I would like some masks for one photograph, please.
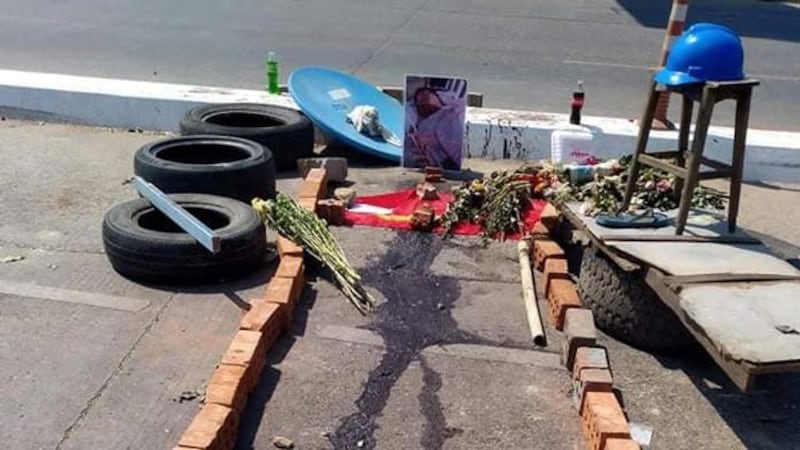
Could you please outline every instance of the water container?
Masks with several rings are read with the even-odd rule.
[[[572,127],[554,130],[551,135],[551,159],[554,164],[585,164],[595,156],[593,148],[593,135],[588,129],[581,127]]]

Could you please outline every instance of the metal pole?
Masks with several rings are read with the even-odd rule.
[[[218,253],[220,249],[220,239],[218,235],[190,213],[176,203],[154,185],[148,182],[139,176],[134,176],[134,185],[138,192],[149,201],[153,206],[164,214],[178,226],[192,236],[195,240],[212,253]]]
[[[690,0],[673,0],[671,12],[664,39],[659,66],[663,67],[675,42],[682,33],[684,29]],[[674,125],[667,119],[670,95],[669,91],[662,91],[659,96],[655,114],[654,128],[667,129],[673,129]]]
[[[530,262],[530,254],[531,250],[530,241],[526,239],[521,239],[518,244],[518,249],[522,282],[523,298],[530,330],[535,345],[546,346],[546,338],[534,288],[532,268]]]

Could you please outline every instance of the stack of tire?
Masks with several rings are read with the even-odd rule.
[[[215,232],[221,239],[220,251],[212,254],[142,197],[117,205],[105,214],[102,231],[105,251],[114,269],[125,277],[144,282],[178,284],[207,283],[244,276],[263,265],[266,253],[266,235],[264,225],[249,205],[252,197],[274,198],[276,193],[276,172],[295,169],[297,159],[311,156],[313,152],[313,127],[308,119],[299,112],[285,108],[256,104],[217,104],[197,107],[189,110],[180,124],[181,136],[146,144],[135,153],[133,172],[169,195],[177,203]]]

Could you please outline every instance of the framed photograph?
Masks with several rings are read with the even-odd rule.
[[[467,80],[463,78],[455,78],[420,75],[407,75],[405,85],[405,115],[403,165],[407,167],[420,168],[431,166],[449,170],[460,170],[463,156],[465,117],[467,102]]]

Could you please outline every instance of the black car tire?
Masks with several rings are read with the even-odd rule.
[[[273,154],[277,171],[281,172],[296,169],[296,159],[313,157],[314,132],[312,123],[301,113],[292,109],[260,104],[234,103],[232,104],[215,104],[196,107],[189,110],[180,124],[181,135],[219,135],[239,137],[255,141],[268,148]]]
[[[255,197],[265,198],[274,198],[276,187],[274,161],[271,153],[260,144],[245,139],[221,136],[190,136],[165,139],[145,145],[136,152],[134,159],[134,172],[166,193],[203,193],[233,198],[248,203]]]
[[[133,200],[114,206],[105,215],[102,228],[102,236],[106,254],[114,269],[125,277],[137,280],[160,283],[199,284],[241,276],[264,264],[266,252],[266,234],[264,225],[251,207],[234,199],[202,194],[175,194],[170,196],[177,204],[186,209],[220,236],[220,251],[214,255],[206,249],[143,198]]]
[[[591,245],[584,250],[582,259],[578,284],[579,293],[584,303],[592,309],[597,326],[611,336],[638,348],[662,354],[691,356],[700,353],[699,346],[691,335],[687,332],[674,312],[667,307],[653,290],[642,279],[641,274],[627,272],[618,267],[595,246]]]

